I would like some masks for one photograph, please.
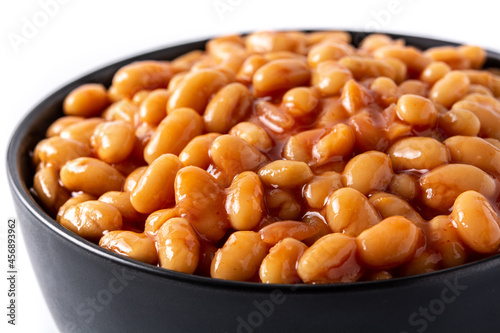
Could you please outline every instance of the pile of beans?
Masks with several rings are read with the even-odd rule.
[[[225,36],[208,41],[205,51],[195,50],[170,61],[139,61],[118,69],[109,88],[92,82],[74,89],[63,102],[64,115],[47,128],[47,138],[38,143],[33,154],[37,167],[33,187],[39,202],[62,226],[110,251],[170,270],[222,279],[268,283],[337,283],[387,279],[424,273],[460,265],[499,253],[500,243],[499,195],[500,157],[500,77],[497,69],[481,70],[487,56],[479,46],[437,47],[423,51],[385,35],[375,34],[365,37],[357,48],[350,44],[351,36],[344,32],[258,32],[245,36]]]

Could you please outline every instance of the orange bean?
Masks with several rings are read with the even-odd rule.
[[[300,241],[308,238],[314,235],[318,230],[315,226],[303,222],[293,221],[278,221],[280,222],[275,222],[261,229],[259,232],[263,241],[267,244],[274,245],[286,238],[292,238]]]
[[[365,264],[371,267],[379,269],[387,269],[395,267],[409,261],[415,256],[417,249],[423,245],[423,236],[422,232],[417,226],[407,219],[401,216],[393,216],[385,219],[376,225],[366,230],[359,235],[356,240],[358,247],[360,260]]]
[[[356,257],[357,247],[355,239],[349,236],[341,234],[330,234],[321,238],[305,251],[298,261],[297,272],[302,281],[306,283],[345,283],[357,281],[362,275],[363,270]]]

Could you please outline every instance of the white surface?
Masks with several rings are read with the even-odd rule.
[[[7,142],[17,123],[35,104],[55,89],[81,75],[111,62],[139,53],[183,41],[216,35],[264,29],[290,28],[375,29],[434,37],[479,45],[500,52],[498,4],[492,1],[478,0],[471,2],[413,0],[331,1],[211,0],[183,1],[164,1],[143,0],[139,2],[86,0],[24,0],[20,1],[1,1],[0,6],[1,43],[0,82],[1,99],[0,110],[0,193],[2,201],[0,216],[0,266],[2,270],[0,288],[0,332],[53,332],[57,331],[43,300],[22,241],[18,248],[18,315],[16,328],[6,324],[6,306],[7,302],[5,225],[8,217],[16,216],[6,181],[5,160]],[[41,27],[27,35],[26,22],[38,23]],[[17,46],[11,43],[14,34],[25,39]],[[43,3],[58,4],[47,7],[51,15],[44,15]]]

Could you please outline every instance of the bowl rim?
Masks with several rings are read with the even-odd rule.
[[[161,55],[177,48],[184,48],[199,49],[204,47],[205,43],[215,37],[206,37],[163,47],[118,60],[93,70],[74,79],[62,85],[40,101],[25,115],[15,128],[9,140],[6,163],[7,176],[12,196],[20,201],[23,207],[53,234],[77,248],[106,261],[131,269],[137,274],[149,274],[157,277],[204,287],[220,289],[269,293],[275,290],[289,290],[296,293],[339,292],[357,291],[374,289],[383,290],[387,288],[402,287],[412,284],[426,284],[438,280],[444,280],[461,276],[477,271],[482,271],[493,265],[500,263],[500,252],[489,257],[454,267],[427,273],[378,281],[361,281],[346,283],[318,284],[271,284],[225,280],[173,271],[128,258],[104,249],[70,231],[59,224],[53,219],[40,207],[22,178],[20,168],[22,143],[27,136],[29,130],[35,126],[35,121],[54,100],[59,100],[75,87],[83,83],[92,82],[92,78],[102,72],[117,68],[135,61],[150,59],[156,60],[161,59]],[[427,47],[440,46],[456,46],[461,44],[457,42],[418,36],[394,33],[390,32],[320,29],[305,29],[304,32],[325,31],[325,30],[350,32],[354,44],[360,43],[360,36],[365,37],[371,34],[385,34],[395,38],[403,38],[407,44],[417,46],[418,42],[425,43]],[[487,60],[500,64],[500,54],[486,49],[487,55]],[[249,33],[236,33],[244,36]]]

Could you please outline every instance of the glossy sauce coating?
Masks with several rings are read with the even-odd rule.
[[[46,131],[47,138],[39,142],[32,153],[36,169],[33,185],[39,203],[64,227],[110,251],[166,269],[229,280],[269,283],[340,283],[397,278],[453,267],[498,253],[500,246],[499,190],[500,165],[500,78],[497,71],[481,70],[487,53],[478,46],[440,47],[421,50],[381,34],[368,35],[357,47],[350,44],[351,35],[339,31],[306,33],[270,31],[216,38],[208,42],[205,50],[196,50],[169,61],[137,61],[118,70],[109,87],[93,83],[85,84],[70,92],[62,104],[65,116],[55,121]]]

